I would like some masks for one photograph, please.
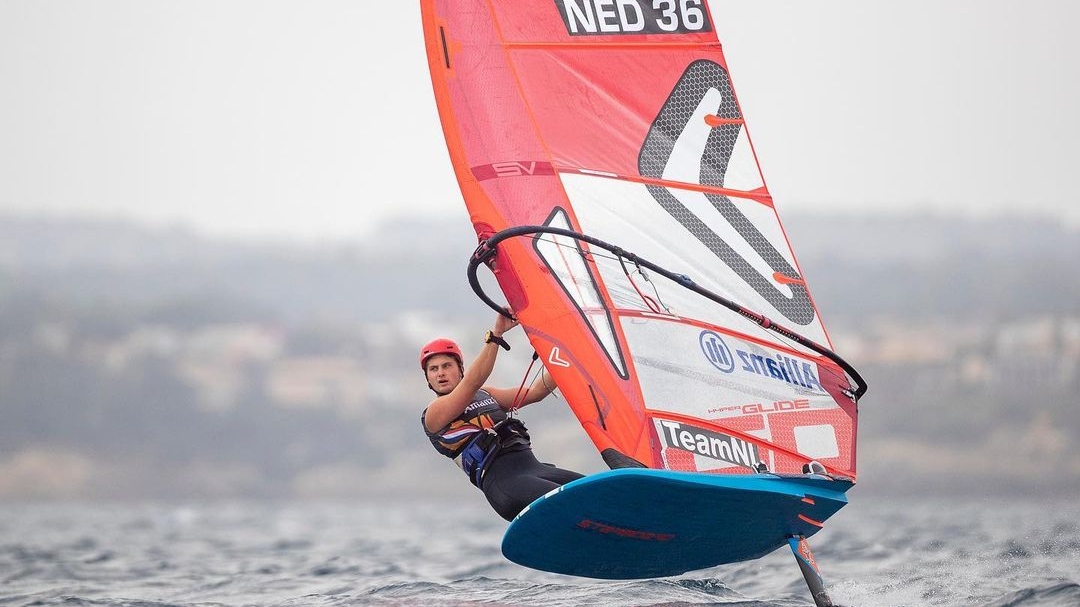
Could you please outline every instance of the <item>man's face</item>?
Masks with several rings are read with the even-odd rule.
[[[438,395],[443,395],[450,393],[460,382],[462,378],[462,370],[456,358],[445,354],[439,354],[430,357],[426,362],[425,370],[428,382]]]

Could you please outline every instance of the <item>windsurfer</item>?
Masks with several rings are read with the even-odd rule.
[[[582,477],[581,474],[538,461],[532,452],[530,438],[524,424],[510,415],[515,409],[542,400],[555,390],[554,381],[545,369],[522,395],[517,388],[497,388],[484,385],[493,370],[500,345],[507,347],[503,334],[517,326],[518,322],[499,314],[493,329],[486,334],[484,346],[466,371],[460,347],[449,339],[436,339],[421,349],[420,362],[429,386],[438,395],[421,414],[421,422],[430,441],[438,452],[452,459],[468,474],[471,481],[482,490],[493,509],[506,520],[512,520],[525,506],[558,486]]]

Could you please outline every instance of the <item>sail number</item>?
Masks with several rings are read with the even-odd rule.
[[[555,0],[569,35],[656,34],[667,34],[707,32],[712,30],[704,4],[704,0]]]

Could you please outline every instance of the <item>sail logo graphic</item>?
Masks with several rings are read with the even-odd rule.
[[[673,421],[657,419],[662,429],[660,433],[667,446],[687,451],[716,460],[752,468],[759,460],[757,448],[754,444],[735,437]]]
[[[588,519],[581,519],[576,526],[577,528],[604,534],[612,534],[620,537],[648,541],[669,541],[675,538],[675,534],[650,532],[616,526]]]
[[[555,0],[568,33],[573,36],[582,35],[655,34],[681,34],[713,31],[704,4],[706,0]]]
[[[696,182],[704,186],[727,187],[726,176],[739,142],[744,138],[741,113],[727,70],[720,64],[703,59],[690,63],[654,119],[638,155],[638,168],[641,176],[654,179]],[[769,222],[746,215],[741,209],[744,205],[735,203],[725,195],[707,191],[702,193],[709,203],[689,206],[670,189],[661,185],[647,184],[647,190],[659,206],[707,248],[763,300],[792,322],[801,326],[811,325],[817,315],[805,284],[784,253],[785,244],[782,238],[774,242],[766,235]],[[752,248],[753,258],[731,244],[734,237]],[[703,120],[703,113],[722,119],[715,128]],[[763,260],[771,271],[762,272],[751,258]]]
[[[787,383],[791,385],[822,393],[826,392],[815,372],[816,365],[779,353],[769,356],[756,353],[751,353],[741,350],[735,350],[741,364],[741,369],[747,372],[767,377]]]
[[[514,161],[506,161],[472,167],[473,176],[479,181],[507,177],[522,177],[542,175],[554,175],[555,171],[552,163],[541,161],[518,160]]]
[[[817,376],[815,364],[780,353],[769,355],[737,349],[733,352],[716,332],[707,330],[699,334],[699,343],[704,356],[715,368],[725,373],[733,373],[737,368],[746,372],[782,381],[790,385],[820,393],[826,392]]]
[[[716,332],[710,331],[703,331],[699,336],[699,344],[707,360],[715,367],[721,371],[727,373],[731,373],[734,369],[735,365],[735,361],[730,349],[723,340]]]

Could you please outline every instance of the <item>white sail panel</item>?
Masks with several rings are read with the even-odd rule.
[[[667,188],[712,240],[707,242],[697,233],[690,232],[684,223],[660,206],[648,186],[622,180],[563,172],[562,182],[584,232],[603,240],[608,239],[659,265],[685,274],[703,287],[784,324],[800,327],[799,331],[814,341],[826,341],[825,331],[808,298],[800,300],[791,283],[778,281],[775,273],[794,274],[795,261],[773,209],[750,199],[728,199],[729,210],[725,217],[702,192]],[[766,339],[777,340],[751,323],[741,321],[711,302],[685,289],[667,289],[662,302],[676,315],[715,323],[722,313],[741,330],[766,335]],[[604,281],[616,303],[640,301],[640,297],[625,280],[613,277]],[[602,266],[602,270],[623,274],[620,267]],[[717,242],[726,247],[723,257],[716,253]],[[731,222],[728,217],[735,217],[741,225]],[[645,308],[639,302],[628,307]]]
[[[673,412],[703,419],[719,419],[742,415],[746,412],[760,413],[779,402],[800,400],[799,409],[832,409],[838,406],[823,387],[818,366],[813,359],[780,348],[771,348],[710,329],[665,319],[625,315],[621,325],[635,363],[639,384],[650,409]],[[795,409],[777,406],[767,412],[784,412]],[[745,405],[759,404],[763,407],[743,409]]]

